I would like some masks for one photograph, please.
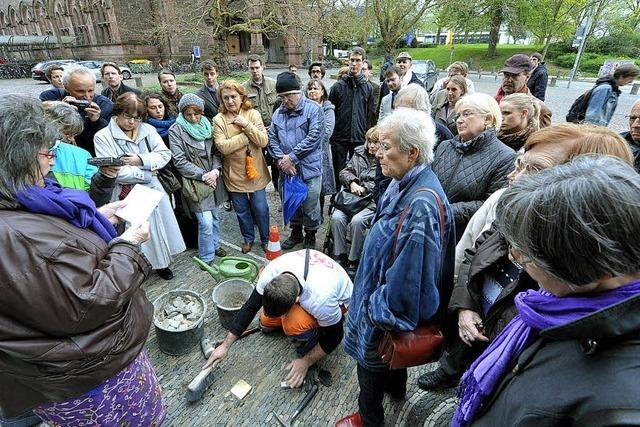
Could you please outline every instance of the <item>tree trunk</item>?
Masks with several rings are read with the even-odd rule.
[[[494,5],[490,23],[489,43],[488,48],[487,54],[489,57],[493,57],[497,56],[497,45],[499,41],[500,32],[500,28],[503,21],[503,11],[500,5]]]
[[[437,45],[441,45],[440,40],[442,29],[442,27],[440,26],[438,26],[436,34],[436,38],[435,43]]]
[[[466,30],[464,31],[463,42],[464,44],[468,44],[469,34],[468,30]]]
[[[218,74],[228,75],[230,71],[230,64],[228,58],[229,54],[228,50],[227,39],[229,35],[228,31],[220,30],[218,34],[213,37],[214,41],[212,45],[211,52],[212,59],[218,67]]]
[[[542,62],[545,60],[547,52],[550,46],[551,42],[551,37],[547,37],[544,45],[543,50],[541,53],[542,57],[541,62]]]

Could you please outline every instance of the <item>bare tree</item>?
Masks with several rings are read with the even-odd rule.
[[[396,42],[406,33],[414,28],[419,20],[421,19],[427,10],[435,5],[435,0],[369,0],[367,6],[372,8],[377,21],[383,43],[384,50],[386,55],[392,55]]]

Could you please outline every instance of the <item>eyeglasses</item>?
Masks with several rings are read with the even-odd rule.
[[[515,161],[515,172],[518,173],[523,172],[526,174],[535,174],[545,169],[544,167],[540,166],[534,165],[526,161],[523,156],[518,156]]]
[[[123,114],[122,112],[122,117],[127,120],[133,120],[137,122],[141,122],[142,121],[142,117],[136,116],[132,116],[131,114],[124,112]]]
[[[629,121],[631,123],[635,122],[636,120],[640,119],[640,116],[631,115],[627,115],[626,117]]]
[[[462,118],[464,120],[474,115],[478,115],[482,113],[480,113],[471,111],[466,110],[468,111],[464,111],[458,114],[458,118]]]
[[[56,158],[56,154],[52,152],[38,152],[37,154],[46,158],[49,160],[55,159]]]
[[[528,264],[533,262],[531,258],[527,258],[517,249],[510,245],[508,251],[510,261],[517,267],[522,270]],[[516,252],[521,255],[516,256]]]

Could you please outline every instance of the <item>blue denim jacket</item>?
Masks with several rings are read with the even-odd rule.
[[[283,106],[279,107],[273,115],[269,133],[268,152],[275,159],[279,159],[288,154],[305,180],[322,175],[322,142],[324,135],[324,114],[320,105],[303,97],[295,109],[290,111]]]
[[[587,109],[585,113],[585,118],[584,122],[607,127],[615,111],[618,102],[619,90],[615,90],[610,84],[601,84],[592,89]]]

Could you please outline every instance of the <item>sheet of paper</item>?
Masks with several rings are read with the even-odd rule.
[[[133,225],[139,225],[148,219],[163,197],[164,193],[139,184],[136,184],[124,200],[127,204],[122,208],[118,209],[115,213],[117,216],[127,221]]]
[[[238,399],[242,399],[250,392],[252,387],[247,383],[243,380],[239,380],[231,389],[231,393],[235,395]]]

